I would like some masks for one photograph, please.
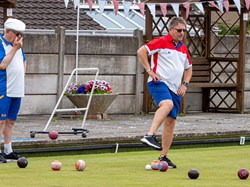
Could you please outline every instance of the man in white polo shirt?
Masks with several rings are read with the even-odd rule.
[[[16,160],[21,157],[15,152],[13,152],[11,142],[14,124],[17,118],[18,113],[21,105],[21,98],[24,97],[24,80],[26,65],[26,57],[23,51],[23,39],[22,35],[25,30],[26,26],[23,22],[17,19],[12,18],[8,18],[4,24],[4,34],[0,36],[0,137],[4,136],[4,150],[3,154],[0,148],[0,163],[5,163],[9,160]]]
[[[161,161],[166,161],[171,169],[177,167],[168,157],[168,152],[172,143],[177,116],[179,112],[181,99],[185,94],[190,80],[192,76],[192,62],[187,48],[182,41],[186,30],[186,23],[184,19],[180,17],[173,17],[169,22],[168,28],[170,32],[165,36],[154,39],[150,42],[140,48],[137,52],[139,61],[149,75],[148,82],[148,89],[158,107],[152,122],[151,127],[145,136],[141,140],[141,142],[161,151],[159,159]],[[162,146],[157,142],[156,135],[157,131],[162,123],[164,123],[162,135]],[[148,62],[148,55],[151,55],[151,63]]]

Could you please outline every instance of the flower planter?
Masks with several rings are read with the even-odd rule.
[[[103,114],[114,100],[119,94],[93,94],[88,113],[89,115],[96,114]],[[83,108],[87,107],[87,105],[89,98],[89,94],[70,94],[65,96],[78,108]],[[84,112],[85,111],[81,112],[84,113]]]

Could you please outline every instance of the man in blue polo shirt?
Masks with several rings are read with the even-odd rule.
[[[8,18],[4,24],[4,34],[0,36],[0,138],[3,134],[4,142],[4,150],[3,154],[0,148],[0,163],[6,163],[9,159],[13,160],[17,160],[20,156],[12,150],[11,140],[13,131],[14,124],[17,118],[18,112],[20,108],[21,102],[21,98],[24,97],[24,80],[26,65],[26,57],[23,51],[23,39],[22,34],[25,30],[26,25],[21,21],[17,19],[12,18]]]

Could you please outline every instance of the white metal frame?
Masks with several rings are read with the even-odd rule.
[[[72,79],[72,77],[76,74],[77,77],[78,71],[96,71],[95,77],[94,80],[93,88],[95,87],[96,81],[99,73],[99,69],[97,68],[75,68],[72,72],[61,94],[58,100],[56,105],[55,106],[53,111],[43,131],[46,131],[52,119],[56,112],[76,111],[85,111],[83,120],[82,124],[82,128],[84,128],[84,127],[86,120],[88,112],[92,98],[92,97],[94,90],[95,89],[91,89],[91,92],[88,100],[87,107],[85,108],[74,108],[62,109],[58,109],[58,107],[63,98],[65,92]]]
[[[62,109],[58,109],[58,107],[63,98],[65,92],[68,86],[72,80],[72,78],[75,74],[75,83],[78,83],[78,72],[81,71],[95,71],[95,75],[93,87],[94,88],[96,83],[97,78],[99,73],[99,69],[97,68],[78,68],[78,59],[79,41],[79,19],[80,11],[80,7],[78,4],[77,11],[77,22],[76,41],[76,58],[75,65],[76,67],[72,72],[61,94],[48,121],[43,131],[45,132],[47,129],[50,123],[56,112],[76,111],[85,111],[83,120],[82,125],[82,129],[83,129],[85,124],[88,112],[92,98],[92,97],[94,90],[94,89],[91,89],[91,91],[86,108],[76,108]]]
[[[91,90],[87,106],[86,108],[74,108],[62,109],[58,109],[58,107],[63,98],[65,92],[71,81],[73,76],[75,75],[75,83],[78,83],[78,71],[96,71],[93,88],[95,87],[96,81],[99,73],[99,69],[97,68],[78,68],[78,58],[79,40],[79,23],[80,11],[80,7],[78,4],[77,11],[77,21],[76,40],[76,60],[75,62],[76,68],[72,71],[67,83],[66,84],[60,96],[52,113],[51,114],[49,119],[44,129],[43,128],[44,133],[47,129],[50,123],[56,112],[60,112],[77,111],[85,111],[84,116],[82,123],[82,129],[83,129],[87,118],[89,107],[91,102],[94,89],[91,89]]]

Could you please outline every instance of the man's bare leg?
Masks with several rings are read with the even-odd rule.
[[[176,168],[176,165],[171,162],[172,161],[167,158],[168,154],[170,147],[171,147],[174,135],[174,128],[176,123],[176,119],[175,119],[171,117],[167,117],[165,121],[164,120],[164,125],[162,135],[162,151],[160,153],[160,158],[158,159],[168,162],[169,168]]]
[[[170,100],[164,100],[160,102],[159,107],[156,112],[153,119],[151,127],[147,134],[141,139],[141,142],[150,146],[156,149],[161,150],[162,148],[161,146],[156,139],[155,135],[161,124],[165,121],[168,114],[172,109],[173,107],[173,102]]]

